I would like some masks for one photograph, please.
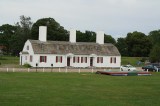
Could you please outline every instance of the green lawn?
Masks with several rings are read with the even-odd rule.
[[[160,73],[155,73],[151,76],[114,76],[100,75],[88,73],[44,73],[4,73],[0,72],[0,106],[160,106]]]
[[[11,56],[0,56],[0,65],[1,63],[0,67],[20,67],[19,64],[19,57]]]
[[[142,57],[121,57],[121,61],[122,63],[120,64],[124,65],[128,64],[128,63],[134,66],[139,66],[137,67],[144,66],[144,63],[139,64],[141,65],[136,65],[138,64],[136,63],[142,59]]]
[[[19,57],[9,56],[0,56],[0,62],[4,64],[19,64]]]

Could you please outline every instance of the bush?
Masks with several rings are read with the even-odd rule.
[[[27,68],[33,67],[29,64],[27,63],[26,62],[23,66]]]

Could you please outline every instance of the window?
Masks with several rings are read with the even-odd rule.
[[[112,63],[112,56],[110,59],[110,63]]]
[[[79,59],[81,58],[77,57],[73,57],[73,63],[79,63]]]
[[[56,56],[56,63],[62,63],[62,56]]]
[[[79,58],[78,56],[78,61],[77,61],[79,64]]]
[[[116,63],[116,57],[114,57],[114,63]]]
[[[111,57],[110,59],[110,63],[116,63],[116,57]]]
[[[103,63],[103,57],[97,57],[97,63]]]
[[[29,46],[27,44],[27,50],[29,50]]]
[[[83,63],[83,57],[81,57],[81,63]]]
[[[85,57],[85,63],[87,63],[87,57]]]
[[[40,56],[40,62],[46,62],[47,60],[47,56]]]
[[[81,57],[81,63],[87,63],[87,57]]]
[[[97,57],[97,63],[99,63],[99,57]]]
[[[31,54],[30,58],[30,62],[34,61],[33,60],[33,56]]]

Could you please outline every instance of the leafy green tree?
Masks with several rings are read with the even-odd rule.
[[[85,31],[85,33],[79,31],[78,30],[76,34],[77,36],[77,42],[96,42],[96,33],[92,31]],[[110,35],[108,35],[104,34],[104,43],[109,43],[116,44],[116,42],[114,38]]]
[[[150,54],[149,57],[151,62],[160,62],[160,53],[159,55],[160,51],[160,43],[158,43],[154,45],[153,49],[152,49]]]
[[[9,42],[12,36],[14,36],[16,29],[16,27],[8,24],[3,24],[5,25],[0,26],[0,45],[5,47],[4,52],[8,54],[9,54],[11,50],[11,46],[10,48],[11,45],[10,42]]]
[[[85,42],[95,42],[96,40],[96,33],[92,31],[85,31],[85,40],[84,38]]]
[[[150,40],[151,40],[153,45],[160,42],[160,30],[153,30],[155,31],[151,31],[148,36],[149,36]]]
[[[14,26],[16,26],[16,30],[14,36],[12,36],[10,40],[11,47],[12,49],[11,48],[11,53],[14,55],[19,55],[19,52],[22,51],[24,44],[27,40],[31,38],[31,30],[32,24],[31,19],[30,17],[22,16],[24,15],[20,16],[20,22],[16,22],[18,23]]]
[[[78,31],[77,30],[76,35],[77,39],[76,37],[77,42],[96,42],[96,33],[92,31],[85,31],[85,33]]]
[[[141,57],[139,56],[143,57],[147,57],[149,55],[151,47],[152,47],[152,44],[148,37],[149,36],[147,36],[143,33],[135,31],[136,32],[130,33],[128,33],[126,38],[126,42],[128,46],[128,55],[130,56],[132,56]]]
[[[160,30],[153,30],[155,31],[151,31],[148,36],[149,36],[150,39],[152,43],[153,47],[151,50],[151,52],[149,56],[151,62],[160,62],[160,54],[159,56],[160,50]]]
[[[104,38],[104,43],[111,43],[115,45],[116,44],[116,40],[110,35],[106,35],[105,33]]]
[[[128,46],[126,42],[126,39],[124,38],[118,38],[117,41],[116,46],[123,57],[124,56],[128,56]]]
[[[82,32],[78,30],[77,32],[76,30],[76,41],[79,42],[84,42],[85,40],[85,33]]]
[[[63,28],[65,27],[59,26],[61,25],[52,18],[43,18],[38,20],[37,21],[37,22],[33,24],[33,26],[31,30],[32,35],[31,38],[32,39],[33,39],[37,40],[39,35],[39,26],[47,26],[47,40],[62,41],[68,41],[69,39],[69,35],[68,31]]]

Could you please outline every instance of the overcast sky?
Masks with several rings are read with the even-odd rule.
[[[160,29],[160,0],[0,0],[0,26],[4,24],[10,24],[15,25],[13,24],[19,21],[19,16],[23,15],[26,16],[30,16],[33,22],[36,22],[38,19],[51,17],[53,18],[63,26],[64,26],[64,28],[68,30],[72,28],[82,31],[88,30],[95,31],[103,31],[107,34],[111,34],[114,38],[121,37],[125,37],[128,32],[139,31],[148,34],[150,31]]]

